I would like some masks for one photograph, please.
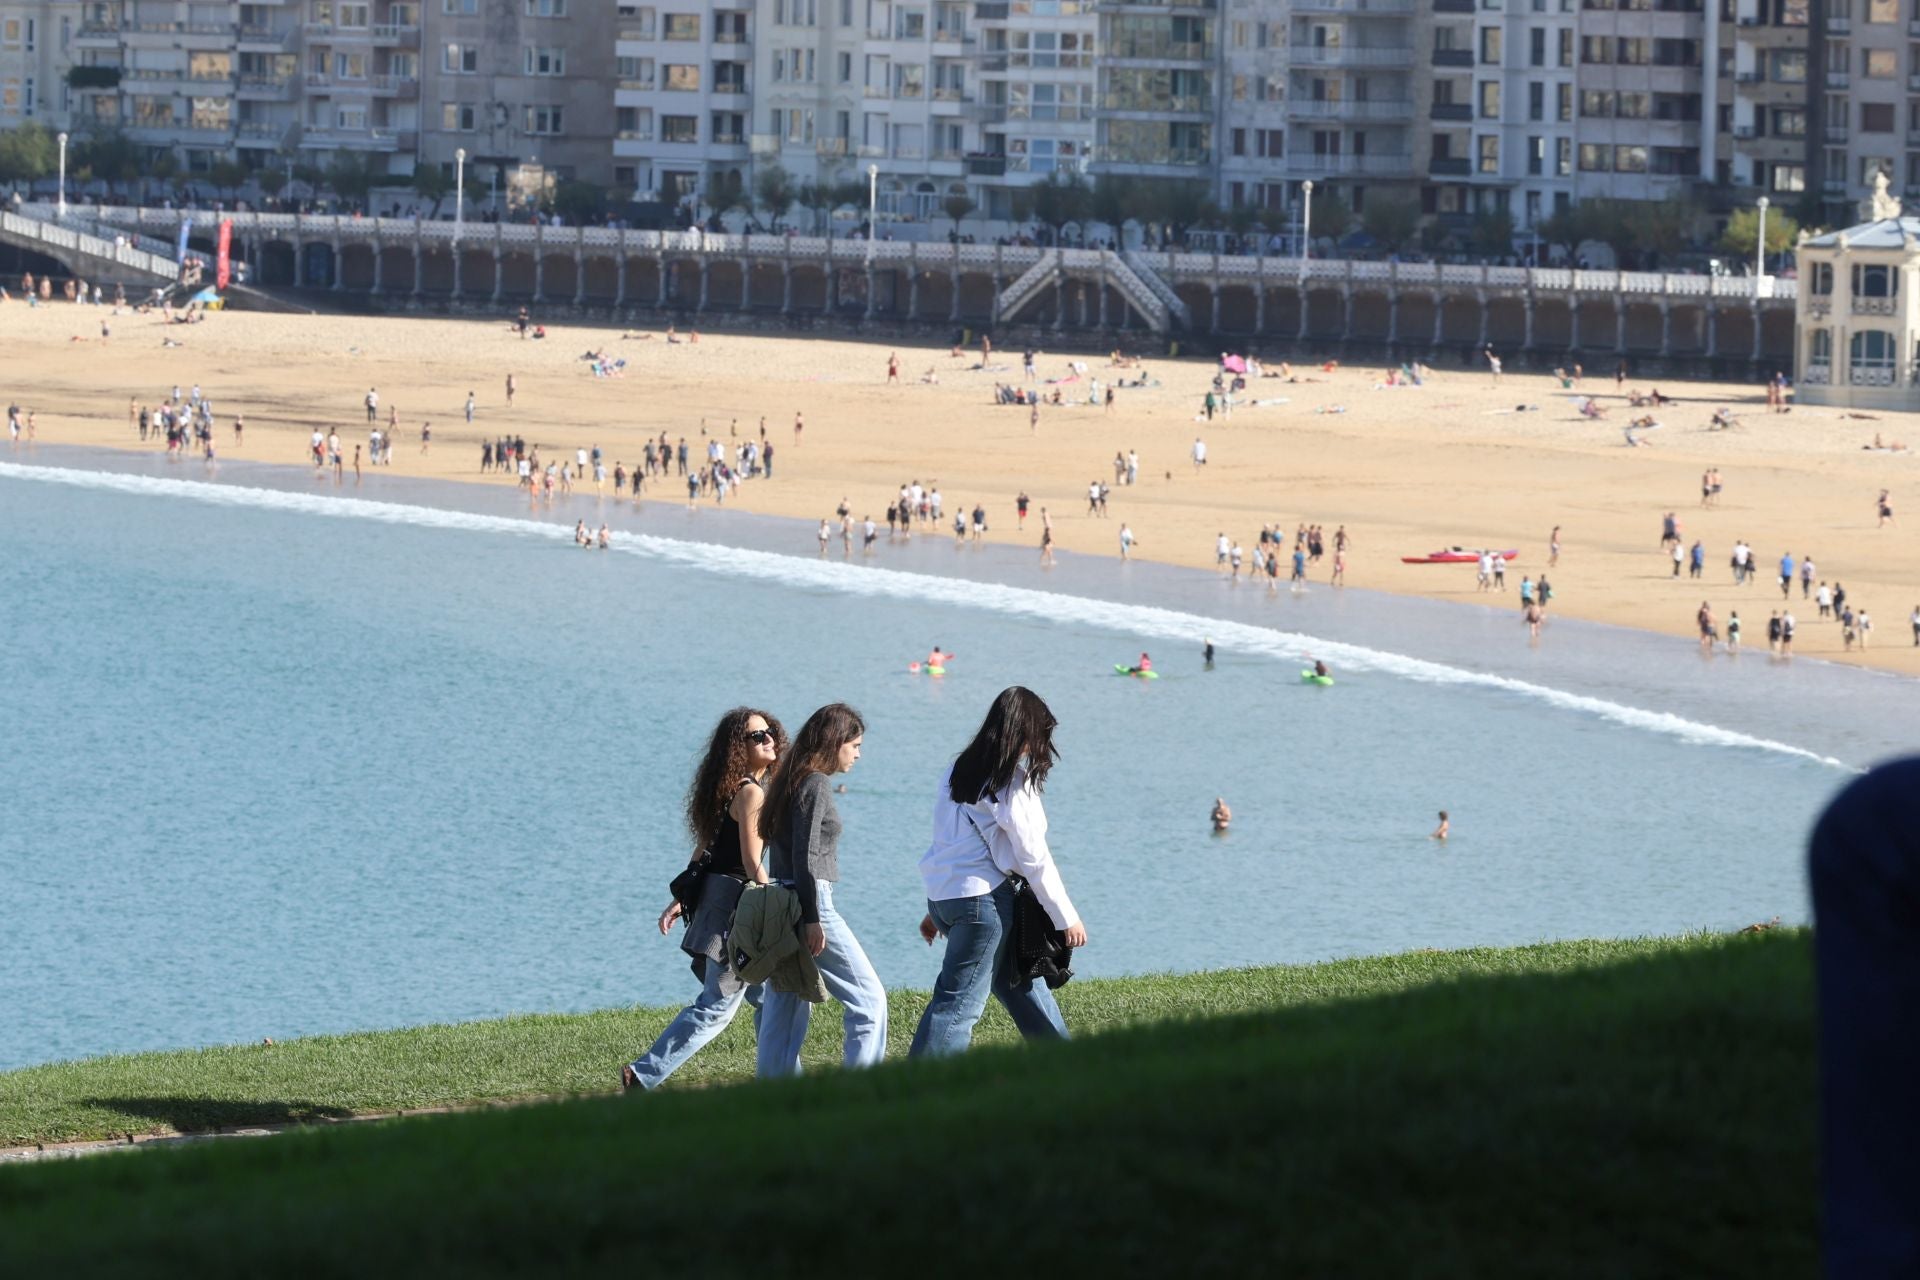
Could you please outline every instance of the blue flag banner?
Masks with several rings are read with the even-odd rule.
[[[180,226],[177,245],[177,262],[184,263],[188,254],[191,219],[184,219]]]

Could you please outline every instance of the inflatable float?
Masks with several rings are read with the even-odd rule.
[[[1140,671],[1122,664],[1115,664],[1114,669],[1116,674],[1143,679],[1156,680],[1160,677],[1157,672],[1152,670]]]
[[[1305,683],[1321,686],[1333,686],[1334,678],[1330,675],[1320,675],[1309,669],[1301,671],[1301,679]]]

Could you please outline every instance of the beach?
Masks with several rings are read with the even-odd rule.
[[[1721,624],[1739,610],[1747,649],[1765,650],[1767,614],[1783,605],[1775,571],[1782,552],[1817,561],[1817,581],[1844,582],[1849,603],[1873,615],[1872,647],[1845,653],[1840,632],[1794,584],[1795,653],[1920,675],[1908,617],[1920,599],[1911,528],[1915,455],[1863,450],[1876,436],[1915,443],[1920,417],[1889,413],[1866,421],[1834,408],[1768,414],[1762,387],[1626,380],[1626,390],[1659,388],[1673,403],[1630,411],[1607,367],[1571,390],[1549,376],[1443,366],[1418,387],[1383,387],[1380,367],[1293,367],[1297,381],[1253,379],[1228,415],[1201,414],[1216,362],[1138,353],[1155,387],[1117,389],[1112,409],[1086,404],[1089,386],[1139,378],[1142,368],[1111,369],[1105,356],[1039,352],[1037,388],[1057,379],[1067,406],[1043,406],[1035,430],[1026,407],[993,403],[996,383],[1027,386],[1019,350],[996,351],[984,370],[977,344],[962,353],[876,341],[718,334],[631,337],[603,324],[549,323],[545,340],[521,339],[504,319],[217,314],[192,327],[62,303],[0,305],[0,337],[12,356],[5,396],[35,417],[36,439],[3,456],[29,462],[38,443],[144,449],[127,411],[197,384],[215,405],[217,457],[303,465],[313,430],[338,431],[348,456],[368,439],[364,397],[377,387],[380,425],[399,411],[392,472],[512,488],[512,478],[480,472],[481,442],[518,434],[550,459],[599,446],[608,464],[637,468],[643,439],[686,436],[697,461],[704,431],[730,446],[761,433],[775,446],[773,476],[733,488],[727,505],[817,523],[846,498],[854,518],[879,521],[903,482],[939,487],[948,523],[926,533],[950,541],[952,514],[985,506],[993,543],[1039,548],[1041,508],[1049,509],[1060,548],[1116,558],[1123,521],[1136,537],[1133,557],[1210,569],[1221,532],[1251,555],[1262,526],[1322,525],[1329,552],[1308,574],[1324,588],[1336,528],[1349,532],[1348,584],[1512,611],[1511,644],[1528,644],[1517,603],[1520,577],[1548,573],[1555,591],[1549,613],[1648,629],[1692,648],[1698,606],[1708,600]],[[1472,565],[1406,565],[1400,560],[1450,546],[1517,548],[1503,596],[1476,591]],[[1660,521],[1676,512],[1683,545],[1705,544],[1703,578],[1674,577]],[[1736,538],[1752,544],[1757,575],[1736,588],[1727,562]],[[1662,423],[1642,448],[1627,447],[1621,428],[1646,411]],[[679,478],[650,481],[645,501],[686,504]],[[1114,484],[1114,454],[1138,453],[1138,484]],[[1701,507],[1701,474],[1712,467],[1724,478],[1718,506]],[[1106,517],[1087,513],[1089,482],[1113,484]],[[626,361],[621,378],[594,378],[584,354]],[[1606,420],[1583,419],[1572,397],[1593,393],[1609,411]],[[1875,496],[1885,488],[1900,523],[1877,528]],[[565,498],[593,523],[592,481]],[[1559,565],[1546,568],[1549,532],[1561,527]],[[1708,429],[1719,406],[1736,411],[1734,428]],[[1014,497],[1032,498],[1025,530],[1016,528]],[[888,355],[898,352],[900,384],[886,385]],[[178,464],[183,479],[205,473],[192,457]],[[1204,467],[1190,460],[1196,436],[1207,444]],[[244,443],[233,445],[234,415],[246,419]],[[432,422],[431,451],[421,453],[421,423]],[[1270,372],[1291,352],[1263,350]],[[517,380],[516,406],[506,406],[507,375]]]

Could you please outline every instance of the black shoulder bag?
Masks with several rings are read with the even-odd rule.
[[[702,851],[700,858],[691,863],[670,881],[669,890],[671,898],[681,905],[684,919],[692,916],[698,904],[701,888],[712,863],[712,851]]]
[[[1043,980],[1051,990],[1066,985],[1073,975],[1071,967],[1072,949],[1067,945],[1064,931],[1055,927],[1043,904],[1026,879],[1009,871],[1008,879],[1013,891],[1012,922],[1002,958],[1007,984],[1025,992],[1035,979]],[[964,806],[962,811],[992,856],[991,844]]]

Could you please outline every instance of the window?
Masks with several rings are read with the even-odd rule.
[[[1799,50],[1774,50],[1770,52],[1769,79],[1779,83],[1804,83],[1806,79],[1806,52]]]
[[[1581,37],[1581,62],[1587,64],[1606,64],[1613,61],[1613,38],[1608,36],[1590,36]]]
[[[1573,86],[1568,83],[1563,83],[1557,86],[1557,119],[1562,122],[1570,122],[1573,118]]]
[[[457,43],[448,43],[443,49],[442,72],[457,74],[472,74],[477,72],[477,46]]]
[[[1777,163],[1772,166],[1769,185],[1774,192],[1793,193],[1802,193],[1805,189],[1805,172],[1804,165]]]
[[[698,41],[701,37],[700,15],[685,13],[671,13],[664,16],[663,23],[663,39],[670,41]]]
[[[1623,65],[1647,65],[1651,60],[1651,44],[1648,39],[1637,37],[1622,37],[1617,40],[1616,49],[1616,61]]]
[[[1230,154],[1235,157],[1244,157],[1246,153],[1246,128],[1236,127],[1230,130]]]
[[[1500,95],[1501,85],[1499,81],[1481,81],[1478,86],[1479,100],[1479,116],[1483,119],[1496,120],[1500,118]]]
[[[369,56],[363,53],[335,53],[333,73],[336,78],[347,81],[365,81],[368,75]]]
[[[1559,30],[1559,48],[1558,65],[1563,68],[1573,67],[1574,63],[1574,31],[1570,26]]]
[[[1542,67],[1546,65],[1546,29],[1539,27],[1533,27],[1529,34],[1529,65],[1535,67]]]
[[[561,47],[530,47],[524,50],[524,74],[538,76],[560,76],[565,74],[565,49]]]
[[[654,78],[654,63],[652,59],[633,56],[618,56],[616,60],[616,78],[625,82],[635,82],[650,85]]]
[[[1892,103],[1861,103],[1860,108],[1860,132],[1865,133],[1890,133],[1894,131],[1895,117],[1895,109]]]
[[[1560,176],[1570,176],[1573,172],[1573,143],[1571,138],[1556,138],[1556,173]],[[1556,193],[1556,204],[1563,208],[1567,192]]]
[[[1546,85],[1536,80],[1530,82],[1528,86],[1528,121],[1542,121],[1545,117],[1544,90]]]
[[[1596,144],[1579,144],[1579,169],[1584,172],[1606,172],[1611,168],[1612,148]]]
[[[1864,21],[1871,24],[1891,24],[1899,21],[1898,4],[1897,0],[1864,0]]]
[[[1485,65],[1497,66],[1501,64],[1503,49],[1503,28],[1490,26],[1480,29],[1480,62]]]
[[[852,78],[852,55],[848,52],[840,52],[837,56],[836,74],[838,83],[843,84],[850,83]]]
[[[1648,93],[1624,91],[1618,94],[1616,106],[1616,115],[1621,118],[1636,119],[1646,119],[1651,115],[1652,99]]]
[[[337,6],[337,25],[343,28],[356,29],[366,29],[370,24],[370,5],[363,3],[342,3]]]
[[[1478,172],[1485,174],[1498,174],[1500,170],[1499,153],[1499,135],[1480,135],[1477,140],[1478,156]]]
[[[1811,331],[1810,354],[1810,363],[1815,365],[1830,366],[1832,355],[1832,331],[1827,329],[1816,329]]]
[[[698,143],[698,117],[689,115],[662,115],[660,119],[661,133],[661,141],[670,143]],[[789,116],[799,115],[797,111],[788,111]]]
[[[478,13],[480,0],[441,0],[441,13],[455,15],[474,15]]]
[[[663,69],[664,73],[662,87],[666,91],[686,92],[697,91],[701,88],[700,66],[688,64],[666,64]]]
[[[1885,173],[1890,183],[1894,176],[1894,166],[1891,158],[1869,156],[1862,158],[1860,184],[1871,188],[1877,175]]]
[[[1896,296],[1897,292],[1898,273],[1896,268],[1885,265],[1855,265],[1852,269],[1853,292],[1855,296],[1880,298]]]
[[[1530,176],[1540,176],[1544,174],[1546,158],[1546,140],[1542,137],[1535,136],[1528,139],[1527,148],[1527,171]],[[1537,198],[1537,193],[1529,193],[1530,196]]]
[[[1777,137],[1796,138],[1804,138],[1806,131],[1806,112],[1802,109],[1775,108],[1772,113],[1772,134]]]
[[[1648,148],[1643,145],[1616,145],[1613,149],[1613,167],[1616,172],[1645,173],[1648,167]]]
[[[1863,49],[1862,54],[1862,74],[1867,79],[1891,79],[1896,76],[1898,56],[1896,51],[1883,49]]]
[[[566,13],[566,0],[525,0],[524,9],[526,16],[543,18],[564,17]]]
[[[1892,381],[1895,346],[1895,335],[1879,330],[1862,330],[1853,334],[1850,343],[1850,377],[1855,384],[1890,385]]]
[[[523,131],[530,135],[558,135],[563,133],[563,109],[557,106],[534,106],[530,105],[523,108]]]
[[[1813,268],[1812,293],[1817,296],[1830,296],[1833,290],[1833,266],[1829,263],[1817,263]]]
[[[456,132],[473,132],[476,127],[476,108],[471,105],[452,103],[444,103],[442,109],[442,126],[444,130]]]

